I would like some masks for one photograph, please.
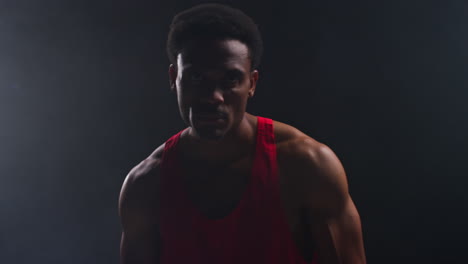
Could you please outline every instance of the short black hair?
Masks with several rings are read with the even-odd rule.
[[[255,69],[259,66],[261,57],[263,52],[263,42],[258,27],[252,19],[240,10],[225,5],[212,3],[198,5],[179,13],[173,18],[167,40],[167,52],[170,62],[176,65],[177,56],[184,48],[190,40],[203,38],[214,39],[235,39],[240,41],[248,47],[251,61],[251,70]]]

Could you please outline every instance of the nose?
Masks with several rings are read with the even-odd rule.
[[[217,87],[213,87],[215,88],[206,89],[201,96],[201,101],[202,103],[215,104],[222,104],[224,101],[224,99],[222,91]]]

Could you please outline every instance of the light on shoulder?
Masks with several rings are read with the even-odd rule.
[[[322,147],[328,148],[325,145],[317,141],[311,137],[299,130],[289,125],[277,121],[276,120],[274,124],[275,130],[275,138],[277,143],[277,147],[279,151],[278,155],[280,155],[290,162],[312,162]]]
[[[123,186],[134,185],[132,184],[143,183],[143,185],[149,181],[156,180],[153,178],[157,178],[157,174],[159,170],[160,165],[165,144],[162,144],[148,157],[142,161],[137,165],[133,168],[130,171],[126,177]]]
[[[159,184],[160,160],[149,157],[141,162],[129,172],[124,181],[119,198],[119,207],[121,212],[128,211],[129,208],[143,207],[146,204],[151,204],[156,198],[156,194]]]
[[[302,185],[306,188],[304,191],[304,202],[306,206],[312,209],[338,211],[340,208],[345,206],[349,198],[348,185],[345,171],[340,161],[334,152],[327,146],[321,143],[318,145],[307,140],[305,140],[298,149],[299,173]]]
[[[142,161],[129,172],[125,180],[124,185],[133,184],[137,184],[137,183],[150,181],[151,179],[155,177],[155,175],[159,169],[160,160],[149,157],[149,158],[146,159]]]
[[[312,138],[296,129],[291,127],[289,135],[278,145],[279,150],[278,154],[284,162],[290,178],[294,179],[295,183],[294,185],[298,187],[305,207],[320,209],[325,209],[331,206],[335,208],[345,204],[349,197],[347,180],[345,171],[339,159],[330,147]],[[284,128],[284,124],[279,126]]]

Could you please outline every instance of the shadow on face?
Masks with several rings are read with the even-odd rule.
[[[198,39],[190,42],[177,57],[177,65],[170,65],[171,88],[176,92],[181,116],[185,123],[190,126],[197,137],[208,140],[219,140],[235,130],[243,118],[246,109],[248,98],[253,96],[259,72],[251,70],[251,61],[248,47],[243,43],[237,40],[227,39]]]

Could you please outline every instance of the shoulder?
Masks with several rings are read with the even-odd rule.
[[[160,170],[160,166],[162,158],[162,154],[164,149],[164,143],[153,152],[153,153],[130,170],[125,179],[122,186],[119,198],[119,210],[121,214],[139,209],[152,208],[154,207],[157,199],[157,195],[159,187]]]
[[[275,136],[277,143],[277,148],[278,158],[280,165],[287,174],[288,178],[295,182],[294,186],[299,186],[304,202],[311,206],[316,206],[321,207],[320,201],[332,202],[334,200],[339,203],[347,197],[348,193],[347,181],[344,169],[338,157],[330,147],[316,140],[295,128],[289,125],[275,121],[274,124],[276,127]],[[308,203],[314,203],[313,205]]]
[[[278,154],[286,158],[296,159],[299,156],[304,158],[309,155],[319,152],[322,148],[328,148],[327,146],[319,142],[313,138],[304,133],[298,129],[290,125],[277,121],[273,121],[274,133],[278,151]]]
[[[165,144],[160,145],[153,153],[130,170],[124,182],[124,188],[128,185],[132,186],[139,183],[147,183],[151,181],[155,181],[158,176],[162,159],[162,156]]]

